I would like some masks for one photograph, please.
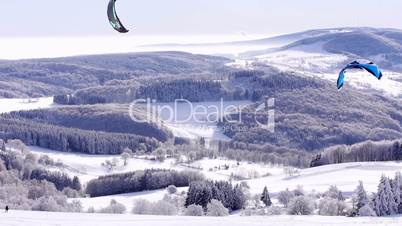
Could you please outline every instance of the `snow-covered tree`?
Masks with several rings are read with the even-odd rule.
[[[362,207],[361,207],[358,212],[358,216],[365,217],[373,217],[377,216],[376,212],[369,206],[371,205],[366,205]]]
[[[204,212],[202,206],[193,204],[191,205],[190,205],[185,209],[183,214],[186,216],[203,216],[204,214]]]
[[[391,182],[391,186],[394,197],[395,202],[397,206],[397,213],[402,213],[402,174],[399,172],[398,171],[395,175],[394,179]]]
[[[122,214],[126,211],[126,207],[122,204],[117,202],[116,200],[112,199],[110,202],[109,206],[106,207],[101,209],[99,212],[102,213],[118,214]]]
[[[325,198],[320,201],[318,206],[319,214],[319,215],[330,216],[341,216],[346,215],[347,211],[347,205],[342,201],[337,199],[329,198]]]
[[[272,205],[272,201],[271,201],[267,187],[265,186],[261,195],[261,196],[260,200],[264,203],[266,207],[268,207]]]
[[[294,196],[294,194],[290,191],[287,189],[284,191],[279,192],[278,196],[278,200],[282,205],[283,203],[284,207],[287,207],[290,201]]]
[[[394,195],[392,191],[389,179],[383,175],[381,178],[377,193],[376,192],[374,203],[374,210],[378,216],[382,216],[391,215],[395,214],[397,210],[397,206],[395,201],[394,199]]]
[[[267,210],[266,214],[270,216],[281,215],[282,213],[282,208],[281,208],[277,206],[271,205],[271,206],[267,208]]]
[[[329,190],[324,193],[324,195],[325,197],[339,200],[343,201],[344,199],[342,192],[336,187],[338,186],[330,186]]]
[[[210,203],[207,206],[207,216],[213,216],[217,217],[224,216],[228,216],[229,214],[229,210],[226,208],[224,206],[220,201],[213,199],[212,199]]]
[[[169,185],[167,188],[167,190],[168,194],[173,195],[171,194],[176,194],[178,190],[177,191],[177,187],[173,185]]]
[[[134,203],[133,208],[131,212],[134,214],[142,215],[146,215],[151,214],[152,204],[150,201],[143,199],[138,199],[134,201]]]
[[[313,213],[314,209],[314,199],[313,201],[310,197],[304,196],[297,196],[290,200],[290,201],[288,205],[288,213],[291,215],[309,215]]]
[[[127,166],[130,158],[131,158],[131,154],[129,152],[123,151],[120,157],[121,157],[122,161],[123,161],[123,165],[126,166]]]
[[[57,202],[54,197],[49,196],[49,197],[44,196],[35,201],[35,203],[32,207],[32,210],[37,211],[41,211],[56,212],[60,211],[60,208]]]
[[[357,215],[362,207],[367,205],[369,204],[369,200],[366,192],[364,188],[363,183],[362,181],[359,181],[359,183],[353,195],[353,215]]]
[[[164,200],[160,200],[152,205],[152,211],[151,211],[153,215],[159,215],[170,216],[177,215],[178,211],[177,207],[174,205]]]
[[[6,146],[4,145],[6,145],[4,141],[5,140],[0,139],[0,151],[5,151],[6,150]]]
[[[92,206],[90,206],[87,210],[86,212],[89,213],[95,213],[96,212],[94,207]]]
[[[293,190],[293,194],[296,196],[304,196],[305,194],[305,192],[303,186],[299,185]]]

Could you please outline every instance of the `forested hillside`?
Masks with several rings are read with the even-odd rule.
[[[140,84],[136,83],[120,85],[109,85],[93,87],[79,90],[71,94],[54,96],[55,102],[61,104],[75,105],[80,104],[118,103],[129,103],[137,99],[145,99],[150,98],[162,102],[173,102],[178,99],[184,99],[195,102],[220,100],[221,98],[228,99],[233,99],[233,94],[222,86],[221,81],[187,79],[171,81],[167,79],[165,80],[151,80],[146,83]]]
[[[10,115],[2,115],[0,118],[0,139],[8,140],[9,139],[20,139],[26,144],[66,152],[75,152],[91,154],[118,154],[122,153],[124,148],[130,148],[131,150],[138,151],[150,152],[154,150],[159,146],[159,142],[155,139],[136,135],[117,133],[101,132],[97,131],[85,130],[75,128],[71,128],[42,123]]]
[[[230,129],[225,131],[226,135],[232,137],[236,142],[257,144],[261,145],[267,143],[282,147],[282,146],[307,150],[319,149],[338,144],[352,144],[368,140],[380,141],[397,139],[402,137],[402,105],[400,101],[388,99],[381,96],[352,89],[339,92],[330,84],[321,80],[302,77],[296,74],[272,73],[268,72],[261,76],[252,76],[248,79],[243,81],[254,88],[253,96],[258,97],[261,101],[241,113],[242,123],[236,123],[224,122],[220,125]],[[271,133],[256,123],[256,118],[263,124],[267,123],[268,111],[275,109],[275,133]],[[265,98],[275,98],[275,108],[269,109],[264,108]],[[240,115],[236,113],[231,115],[229,119],[239,119]]]
[[[366,162],[389,161],[398,161],[402,160],[402,140],[397,140],[395,141],[383,141],[377,142],[367,141],[360,143],[352,145],[339,145],[327,148],[316,156],[311,163],[311,167],[315,167],[323,165],[333,164],[337,164],[351,162]]]
[[[61,107],[52,109],[47,109],[13,112],[9,115],[14,118],[25,119],[34,122],[72,128],[76,128],[84,130],[109,132],[114,133],[131,134],[154,138],[160,141],[164,142],[172,137],[171,133],[165,129],[153,123],[142,123],[136,122],[129,117],[129,105],[110,104],[110,105],[78,106]],[[139,119],[146,119],[145,110],[139,106],[132,113]]]
[[[87,88],[97,86],[101,86],[111,80],[126,80],[137,79],[142,77],[167,76],[172,75],[183,76],[194,73],[200,74],[207,73],[222,73],[225,69],[224,63],[229,62],[227,59],[217,57],[178,52],[157,52],[155,53],[142,53],[89,56],[49,59],[10,61],[0,62],[0,97],[12,98],[15,97],[29,97],[50,96],[71,93],[79,89]]]

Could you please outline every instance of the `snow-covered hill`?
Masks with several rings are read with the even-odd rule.
[[[10,211],[8,214],[0,213],[0,224],[3,226],[76,226],[86,225],[107,226],[111,225],[116,226],[180,226],[184,225],[201,226],[213,226],[217,225],[228,226],[265,226],[269,225],[282,226],[331,226],[335,225],[350,226],[362,225],[369,226],[376,226],[380,225],[395,226],[402,224],[402,217],[376,218],[359,218],[337,217],[309,216],[284,216],[262,217],[255,216],[251,217],[242,217],[238,216],[217,218],[215,217],[182,217],[148,216],[124,215],[96,214],[74,213],[56,213],[44,212],[22,211]]]
[[[363,72],[349,73],[346,79],[346,89],[349,84],[355,87],[363,89],[379,91],[385,95],[398,98],[402,98],[402,80],[401,65],[402,49],[401,40],[394,36],[401,35],[402,31],[392,31],[377,29],[362,29],[358,30],[351,30],[346,32],[328,33],[314,37],[299,40],[289,45],[279,48],[243,53],[236,62],[229,65],[241,68],[249,68],[255,66],[267,65],[275,67],[283,71],[287,71],[296,72],[308,76],[326,79],[335,83],[338,77],[339,71],[348,63],[354,60],[365,59],[373,61],[378,64],[385,74],[380,82],[368,74]]]
[[[151,160],[141,159],[131,159],[126,167],[121,164],[112,172],[108,172],[100,164],[106,160],[110,160],[114,156],[99,156],[79,155],[71,153],[63,153],[42,149],[29,147],[31,151],[36,154],[46,154],[55,160],[61,160],[68,167],[64,169],[55,168],[52,170],[61,170],[70,174],[79,176],[84,183],[101,175],[126,172],[137,170],[154,168],[182,170],[190,169],[202,172],[208,179],[215,180],[229,180],[232,175],[245,178],[252,178],[243,180],[233,180],[234,184],[245,180],[249,185],[251,194],[260,194],[266,185],[274,198],[277,193],[286,189],[295,189],[300,185],[307,191],[325,192],[332,185],[336,185],[347,197],[351,195],[357,186],[358,181],[362,180],[368,192],[375,192],[380,178],[383,174],[391,177],[397,172],[402,170],[402,162],[380,162],[348,163],[324,166],[297,170],[291,176],[287,173],[284,167],[253,163],[239,162],[223,159],[204,159],[190,164],[176,163],[174,159],[168,159],[162,163]],[[162,199],[167,192],[164,189],[152,191],[126,194],[92,198],[79,198],[85,209],[96,205],[96,209],[107,206],[112,198],[126,205],[127,209],[131,209],[134,200],[141,198],[156,201]],[[184,191],[188,188],[181,188],[180,190]]]
[[[54,107],[55,105],[53,102],[53,97],[43,97],[45,98],[40,98],[20,99],[0,99],[0,113],[6,113],[14,111],[26,110],[30,110],[37,109]]]

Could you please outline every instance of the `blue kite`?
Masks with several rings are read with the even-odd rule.
[[[338,90],[342,89],[344,82],[345,76],[345,72],[351,69],[365,70],[374,76],[379,80],[381,79],[383,75],[379,67],[372,62],[366,63],[359,63],[358,61],[354,61],[346,66],[347,67],[343,68],[339,75],[339,77],[337,83]]]

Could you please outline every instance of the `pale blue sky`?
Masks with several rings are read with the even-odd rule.
[[[402,0],[396,0],[118,0],[117,11],[124,24],[133,32],[129,34],[144,35],[220,34],[233,35],[242,33],[251,34],[274,34],[287,33],[309,29],[348,26],[364,26],[402,28]],[[52,36],[107,35],[114,32],[109,25],[106,18],[106,7],[109,0],[0,0],[0,7],[0,37],[11,36],[25,37],[30,36]]]

